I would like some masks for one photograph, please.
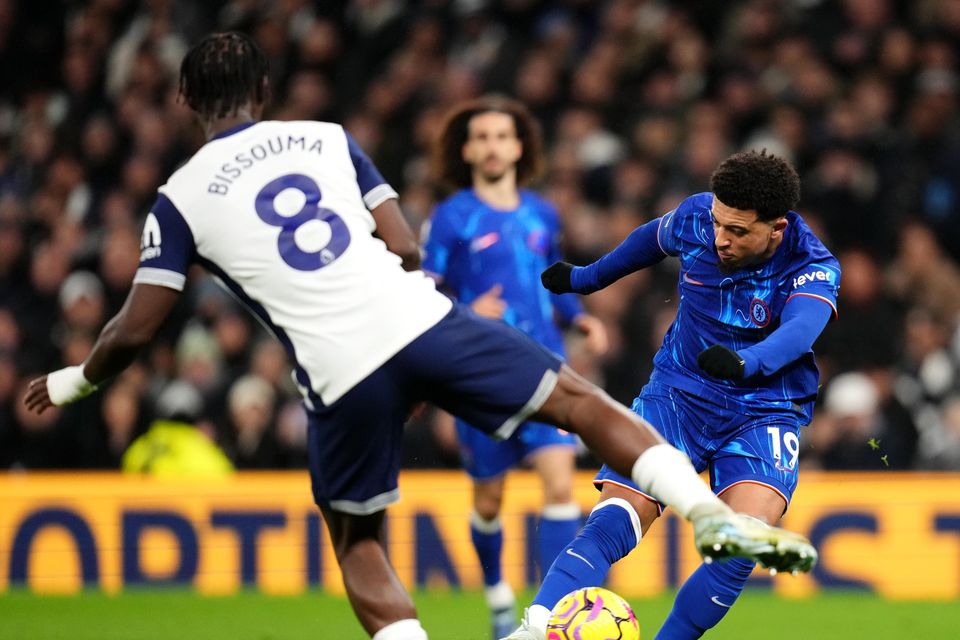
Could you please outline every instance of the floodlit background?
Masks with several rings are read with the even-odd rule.
[[[538,117],[546,137],[548,171],[536,187],[556,205],[564,222],[566,257],[585,264],[613,248],[636,226],[671,209],[686,195],[705,190],[711,169],[734,150],[766,148],[793,161],[803,178],[800,212],[843,263],[839,315],[815,346],[824,384],[815,422],[802,434],[802,482],[786,524],[814,537],[825,558],[818,573],[798,579],[755,580],[760,607],[735,612],[712,637],[763,638],[859,637],[954,636],[923,625],[953,609],[960,591],[960,239],[960,113],[957,109],[960,0],[735,0],[724,2],[645,0],[322,0],[316,1],[0,0],[0,470],[0,638],[51,638],[87,627],[103,637],[173,637],[161,625],[126,634],[113,624],[125,601],[154,615],[218,600],[193,594],[304,594],[304,631],[286,630],[268,604],[232,637],[357,637],[318,513],[311,507],[305,466],[305,424],[284,352],[200,270],[191,274],[182,304],[143,358],[96,396],[37,418],[20,405],[26,381],[40,373],[84,360],[100,327],[119,309],[138,263],[140,226],[164,178],[205,141],[187,109],[176,101],[177,67],[187,47],[210,30],[240,29],[252,33],[270,58],[275,97],[269,118],[341,121],[398,191],[410,225],[420,230],[441,195],[428,171],[429,146],[447,109],[464,99],[496,91],[522,99]],[[391,553],[406,584],[422,588],[427,626],[440,638],[484,638],[486,619],[467,531],[469,486],[459,471],[450,425],[428,410],[408,426],[402,502],[391,517]],[[638,393],[675,306],[676,263],[668,261],[583,300],[613,336],[613,351],[596,360],[570,336],[570,363],[626,404]],[[157,417],[186,410],[238,471],[215,481],[157,480],[120,472],[123,454]],[[673,589],[694,564],[687,526],[668,518],[611,579],[611,586],[637,603],[647,638],[653,636]],[[522,473],[508,484],[506,574],[517,588],[534,587],[538,578],[527,558],[526,538],[539,507],[536,483]],[[70,618],[68,600],[32,594],[73,593],[83,588],[125,595],[80,607],[91,612],[85,625]],[[595,497],[588,479],[597,462],[584,453],[578,499],[587,511]],[[837,609],[864,623],[890,616],[875,632],[829,617]],[[175,588],[181,600],[138,601],[162,586]],[[345,619],[345,631],[329,631],[330,619]],[[786,606],[782,619],[762,612]]]

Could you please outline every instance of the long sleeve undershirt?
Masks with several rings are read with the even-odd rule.
[[[828,322],[833,312],[832,307],[823,300],[814,296],[799,294],[788,299],[781,313],[781,325],[761,342],[738,352],[744,361],[744,376],[748,377],[760,373],[768,376],[799,358],[809,350]]]
[[[574,291],[585,294],[594,292],[611,284],[624,276],[662,261],[666,256],[658,243],[657,235],[661,219],[658,218],[642,225],[636,229],[616,248],[590,265],[583,267],[574,267],[571,273],[571,285]]]

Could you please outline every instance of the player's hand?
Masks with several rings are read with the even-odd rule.
[[[541,273],[541,282],[546,289],[557,294],[573,292],[571,281],[571,276],[573,265],[565,262],[556,262]]]
[[[738,380],[744,377],[745,360],[737,352],[722,345],[714,345],[700,352],[697,358],[697,364],[705,372],[717,378],[733,380]]]
[[[54,406],[49,396],[47,385],[47,376],[44,375],[29,382],[26,394],[24,398],[24,403],[28,410],[41,414],[49,407]]]
[[[606,353],[609,348],[609,340],[605,326],[601,320],[594,316],[586,314],[580,314],[574,321],[574,326],[584,334],[586,347],[593,354],[598,356]]]
[[[502,318],[507,308],[507,303],[500,297],[502,293],[503,289],[502,285],[496,284],[472,302],[471,307],[475,313],[483,317],[500,320]]]

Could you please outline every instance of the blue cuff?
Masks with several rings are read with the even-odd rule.
[[[744,362],[744,378],[750,377],[756,374],[760,369],[760,358],[752,353],[751,353],[749,349],[745,349],[745,350],[737,352]]]

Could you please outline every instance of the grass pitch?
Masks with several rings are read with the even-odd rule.
[[[247,593],[224,597],[200,597],[184,591],[128,592],[115,597],[92,592],[76,596],[38,596],[22,592],[0,594],[0,640],[285,640],[290,639],[361,640],[366,638],[345,599],[318,593],[287,597]],[[857,639],[898,640],[909,637],[934,640],[960,638],[960,602],[895,602],[864,594],[834,593],[792,601],[764,593],[747,591],[718,628],[707,635],[710,640],[845,640]],[[414,596],[422,619],[432,640],[489,640],[486,609],[480,592],[420,592]],[[671,595],[631,601],[640,620],[643,640],[651,640],[672,604]]]

